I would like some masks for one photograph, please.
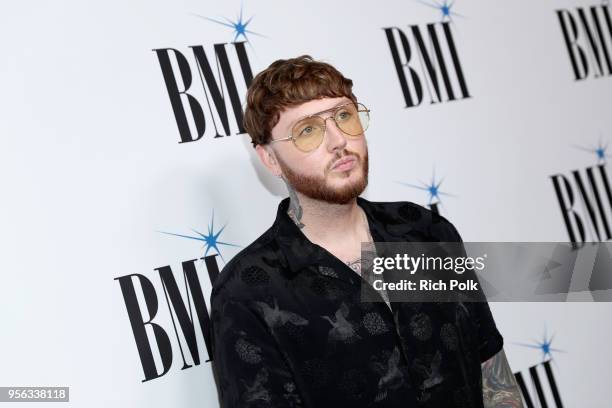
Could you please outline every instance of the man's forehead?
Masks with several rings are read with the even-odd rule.
[[[303,117],[321,112],[341,105],[351,101],[351,99],[347,97],[327,98],[316,99],[309,101],[297,106],[287,108],[281,112],[281,121],[289,125]]]

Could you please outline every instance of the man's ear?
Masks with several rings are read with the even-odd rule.
[[[278,176],[282,173],[281,169],[276,158],[274,150],[269,146],[257,145],[255,148],[261,162],[273,175]]]

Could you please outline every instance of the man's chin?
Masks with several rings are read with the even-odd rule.
[[[297,191],[305,196],[315,200],[326,202],[332,204],[347,204],[360,195],[365,189],[368,183],[368,175],[367,158],[365,165],[343,172],[328,172],[322,177],[309,177],[295,174],[281,162],[281,166],[290,185]]]
[[[362,193],[367,185],[367,181],[363,178],[359,178],[358,180],[335,180],[331,182],[326,182],[324,185],[314,189],[308,189],[305,191],[301,191],[298,189],[301,193],[311,198],[333,204],[348,204],[354,199]]]

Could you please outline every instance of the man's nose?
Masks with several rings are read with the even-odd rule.
[[[326,127],[326,134],[327,142],[326,140],[328,150],[332,152],[337,149],[343,150],[347,143],[346,136],[343,131],[339,129],[333,117],[329,117],[325,119]],[[331,123],[326,122],[329,119],[331,119]]]

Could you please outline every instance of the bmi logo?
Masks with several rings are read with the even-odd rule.
[[[244,20],[241,8],[237,21],[228,20],[224,21],[195,14],[195,16],[232,29],[233,43],[213,43],[213,51],[207,53],[203,45],[189,46],[192,56],[191,63],[185,53],[173,48],[162,48],[154,49],[161,69],[173,114],[177,124],[181,143],[193,142],[199,140],[206,134],[218,138],[231,135],[230,121],[233,115],[235,135],[246,133],[243,124],[242,102],[239,96],[239,86],[244,83],[245,90],[252,83],[253,75],[245,44],[250,44],[248,34],[261,35],[246,29],[252,18]],[[237,41],[241,37],[246,41]]]
[[[438,9],[441,14],[441,21],[433,22],[423,25],[409,25],[407,30],[397,27],[385,27],[384,30],[406,108],[419,106],[426,99],[431,104],[435,104],[470,98],[468,87],[451,27],[453,23],[453,16],[463,17],[452,10],[454,2],[450,3],[446,0],[443,4],[421,1],[425,5]]]
[[[597,78],[612,75],[612,22],[610,8],[607,0],[602,4],[589,7],[578,7],[574,10],[562,9],[556,11],[574,75],[576,80],[583,80],[590,77]]]
[[[519,372],[514,373],[515,378],[520,389],[526,408],[532,408],[539,407],[546,408],[550,407],[563,408],[560,392],[552,369],[551,362],[556,362],[553,358],[553,352],[566,352],[552,347],[552,343],[554,335],[549,337],[545,332],[542,341],[538,341],[534,343],[516,343],[522,346],[540,350],[542,354],[542,362]]]
[[[214,212],[206,234],[194,230],[195,235],[187,235],[158,231],[165,234],[202,242],[205,249],[203,259],[206,268],[206,272],[198,273],[197,259],[182,261],[182,286],[170,265],[155,268],[157,279],[153,280],[142,274],[131,274],[115,278],[119,284],[144,374],[143,382],[159,378],[168,373],[175,358],[177,346],[183,370],[199,365],[202,359],[200,355],[203,346],[210,358],[204,361],[209,363],[211,354],[210,316],[206,305],[204,292],[201,283],[200,276],[207,276],[212,284],[220,273],[216,258],[217,254],[223,259],[219,246],[223,245],[238,247],[238,245],[220,241],[220,236],[226,225],[215,231]],[[209,250],[215,250],[215,254],[209,255]],[[175,346],[171,346],[173,337]]]
[[[543,407],[545,408],[550,407],[563,408],[560,392],[555,380],[554,374],[551,367],[550,360],[546,361],[531,367],[524,373],[522,372],[514,373],[515,378],[520,389],[524,401],[527,408]]]
[[[607,156],[605,150],[607,146],[602,146],[601,141],[597,148],[589,149],[577,146],[583,150],[590,150],[597,155],[598,161],[597,165],[571,171],[569,175],[557,174],[550,176],[571,243],[581,245],[585,242],[592,241],[606,241],[612,239],[612,190],[607,171],[605,160]]]
[[[182,362],[181,371],[200,364],[200,347],[197,340],[196,317],[208,356],[211,355],[210,319],[196,265],[196,258],[182,262],[183,282],[187,295],[183,296],[171,266],[156,267],[162,290],[157,290],[152,280],[141,274],[132,274],[115,278],[119,283],[136,345],[144,373],[144,382],[159,378],[168,373],[174,358],[171,336],[175,338]],[[215,254],[201,258],[205,263],[211,283],[215,280],[219,273]],[[169,311],[171,325],[162,325],[158,316],[163,309],[160,304],[165,303]],[[160,363],[156,362],[154,355],[159,356]],[[145,301],[139,301],[139,297]],[[145,312],[141,306],[145,306]]]

